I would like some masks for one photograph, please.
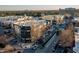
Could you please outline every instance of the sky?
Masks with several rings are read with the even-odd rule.
[[[79,6],[79,5],[0,5],[0,11],[13,10],[56,10],[60,8],[64,9],[65,8],[70,8],[68,7],[77,8],[78,10]]]

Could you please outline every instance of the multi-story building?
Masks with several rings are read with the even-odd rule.
[[[73,16],[75,16],[75,13],[76,9],[74,8],[67,8],[63,9],[59,8],[59,14],[69,14]]]
[[[23,38],[27,38],[25,39],[30,38],[32,40],[30,41],[35,41],[37,39],[41,36],[43,35],[43,33],[46,29],[46,21],[44,20],[36,20],[32,18],[23,17],[25,18],[21,18],[14,22],[14,27],[16,34],[21,36]]]

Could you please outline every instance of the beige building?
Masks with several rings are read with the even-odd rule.
[[[51,22],[52,25],[52,20],[56,20],[56,21],[58,24],[63,23],[63,19],[64,15],[44,15],[46,16],[42,16],[42,19],[46,20],[50,20]]]
[[[29,19],[25,17],[23,18],[18,19],[15,23],[14,21],[14,27],[16,34],[20,34],[21,33],[20,30],[20,26],[30,26],[31,28],[31,41],[34,41],[41,36],[42,36],[43,32],[45,31],[47,26],[46,27],[46,23],[45,20],[36,20],[32,18],[29,18]]]

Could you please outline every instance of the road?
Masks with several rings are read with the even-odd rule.
[[[56,32],[51,38],[42,49],[38,49],[34,52],[39,53],[52,53],[52,51],[57,43],[58,39],[57,35],[56,37]]]

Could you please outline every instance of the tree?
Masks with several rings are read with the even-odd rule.
[[[75,39],[74,35],[73,26],[69,26],[67,29],[62,31],[59,37],[59,42],[60,46],[65,47],[73,47],[75,44]]]

